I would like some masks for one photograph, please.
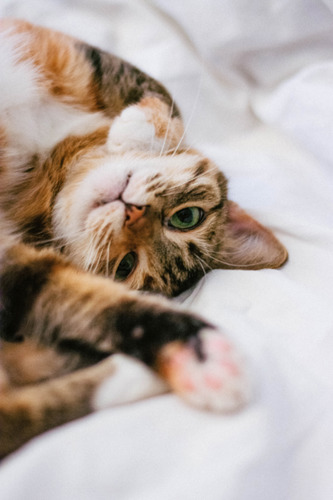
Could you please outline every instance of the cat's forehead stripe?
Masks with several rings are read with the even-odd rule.
[[[209,162],[205,159],[200,161],[199,162],[196,166],[196,169],[193,176],[198,177],[204,174],[207,170],[208,167],[209,169]]]

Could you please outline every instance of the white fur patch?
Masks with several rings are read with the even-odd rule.
[[[19,52],[18,47],[24,44],[25,39],[23,35],[12,35],[9,30],[5,33],[0,33],[0,47],[1,67],[0,90],[0,110],[1,114],[11,107],[23,105],[36,98],[36,91],[39,75],[37,70],[31,62],[27,61],[18,63]]]
[[[120,116],[115,119],[110,129],[108,140],[108,150],[114,152],[120,152],[134,150],[152,152],[160,151],[163,141],[157,138],[155,134],[155,128],[153,124],[147,120],[146,114],[139,107],[134,105],[127,108],[123,111]]]
[[[162,394],[168,391],[167,385],[142,363],[128,356],[118,354],[112,356],[110,360],[114,365],[115,369],[114,373],[102,382],[96,393],[92,404],[95,410],[100,410],[109,407],[115,406],[132,402]]]
[[[37,151],[40,152],[49,150],[62,140],[71,135],[83,135],[94,131],[98,128],[103,125],[103,117],[98,113],[89,113],[82,111],[61,103],[48,95],[33,102],[20,106],[20,108],[12,108],[6,115],[6,129],[7,135],[13,144],[20,145],[21,150],[32,153]]]
[[[80,135],[89,133],[109,122],[100,112],[94,113],[86,112],[63,103],[50,95],[40,84],[40,76],[37,68],[29,61],[19,61],[19,55],[20,47],[24,47],[27,35],[14,35],[9,33],[0,33],[0,52],[1,64],[0,93],[0,120],[4,122],[7,138],[11,145],[19,148],[21,152],[32,153],[40,152],[51,149],[59,142],[70,135]]]

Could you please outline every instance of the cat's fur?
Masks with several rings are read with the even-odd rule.
[[[243,364],[228,341],[204,320],[179,309],[164,299],[128,290],[157,292],[173,297],[192,285],[212,268],[237,268],[256,269],[281,266],[287,258],[286,251],[269,230],[263,227],[227,198],[227,183],[225,177],[213,162],[184,144],[184,130],[179,110],[163,86],[126,62],[67,36],[22,21],[4,20],[0,22],[1,79],[0,84],[0,333],[3,340],[0,353],[0,456],[7,454],[38,433],[107,405],[155,394],[165,389],[165,385],[137,362],[125,361],[126,369],[120,369],[118,352],[137,359],[158,373],[171,388],[196,405],[216,410],[230,410],[242,404],[249,396]],[[175,213],[194,206],[199,220],[193,227],[180,229],[172,225]],[[129,253],[132,269],[124,284],[118,283],[120,261]],[[119,397],[114,397],[117,385],[122,388]],[[121,382],[119,373],[125,374]]]

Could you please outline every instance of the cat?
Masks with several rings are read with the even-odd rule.
[[[211,269],[247,269],[278,268],[287,260],[287,251],[274,235],[228,198],[226,177],[212,161],[185,143],[184,128],[179,108],[163,86],[143,72],[115,56],[61,33],[18,20],[0,20],[0,49],[2,65],[0,84],[0,348],[0,457],[7,455],[38,434],[100,408],[158,394],[170,388],[191,404],[215,411],[231,411],[246,403],[251,392],[246,368],[238,351],[224,335],[204,319],[183,310],[168,299],[191,287]]]

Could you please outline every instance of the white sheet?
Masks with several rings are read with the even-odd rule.
[[[172,394],[93,415],[36,439],[0,466],[0,500],[97,500],[101,499],[133,500],[328,500],[333,498],[333,376],[333,164],[333,2],[329,0],[149,0],[124,1],[118,0],[1,0],[0,15],[20,17],[68,32],[125,57],[162,81],[173,91],[188,124],[189,141],[215,159],[230,179],[230,191],[234,199],[261,221],[271,227],[290,251],[289,263],[280,271],[216,271],[208,275],[184,303],[219,325],[242,347],[250,362],[256,383],[255,399],[246,410],[234,416],[211,415],[188,408]]]

